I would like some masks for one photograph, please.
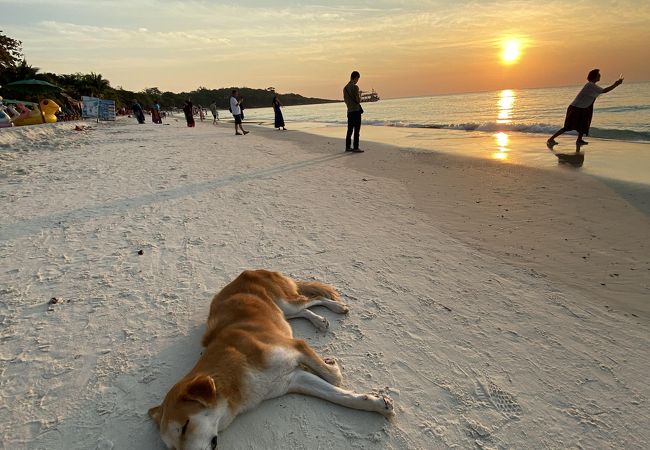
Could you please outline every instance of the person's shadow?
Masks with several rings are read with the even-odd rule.
[[[558,159],[558,164],[567,164],[575,167],[579,167],[583,166],[585,154],[580,152],[581,153],[575,152],[577,153],[554,153]]]

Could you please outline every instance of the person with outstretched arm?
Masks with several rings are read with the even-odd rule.
[[[558,144],[555,138],[568,131],[574,130],[578,132],[578,137],[576,141],[576,152],[579,152],[582,145],[586,145],[589,143],[583,140],[583,136],[588,136],[593,113],[593,106],[596,98],[600,95],[611,91],[624,82],[622,76],[610,86],[603,88],[595,84],[602,78],[599,69],[594,69],[589,72],[587,79],[588,81],[583,87],[574,100],[568,107],[563,127],[547,140],[547,147],[552,150],[554,146]]]

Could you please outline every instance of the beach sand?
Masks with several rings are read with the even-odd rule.
[[[251,126],[249,136],[235,136],[230,122],[187,129],[182,120],[172,118],[162,127],[123,119],[79,133],[68,123],[3,130],[0,134],[0,259],[0,448],[163,449],[158,432],[146,413],[195,362],[211,296],[246,268],[276,269],[298,279],[319,279],[337,287],[352,310],[346,318],[320,310],[332,324],[325,334],[300,319],[291,322],[296,336],[306,339],[322,356],[335,356],[342,366],[345,386],[360,391],[386,388],[396,403],[396,416],[391,422],[376,414],[350,410],[309,397],[291,395],[272,400],[242,416],[220,435],[220,448],[389,448],[647,448],[650,440],[647,375],[649,371],[650,223],[640,192],[584,172],[551,166],[540,168],[420,150],[396,133],[391,139],[407,149],[363,141],[366,154],[343,154],[341,138]],[[538,144],[524,139],[510,146],[515,152]],[[450,140],[463,138],[437,130]]]

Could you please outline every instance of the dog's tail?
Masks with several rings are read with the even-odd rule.
[[[296,282],[299,294],[303,295],[309,298],[325,297],[336,301],[340,301],[340,296],[338,292],[331,286],[320,282],[314,281],[305,282],[303,281],[298,281]]]

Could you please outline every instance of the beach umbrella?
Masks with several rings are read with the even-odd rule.
[[[41,94],[51,92],[58,92],[63,91],[63,88],[53,84],[46,81],[34,79],[30,79],[26,80],[21,80],[9,83],[4,86],[5,88],[17,91],[25,92],[33,94]]]

